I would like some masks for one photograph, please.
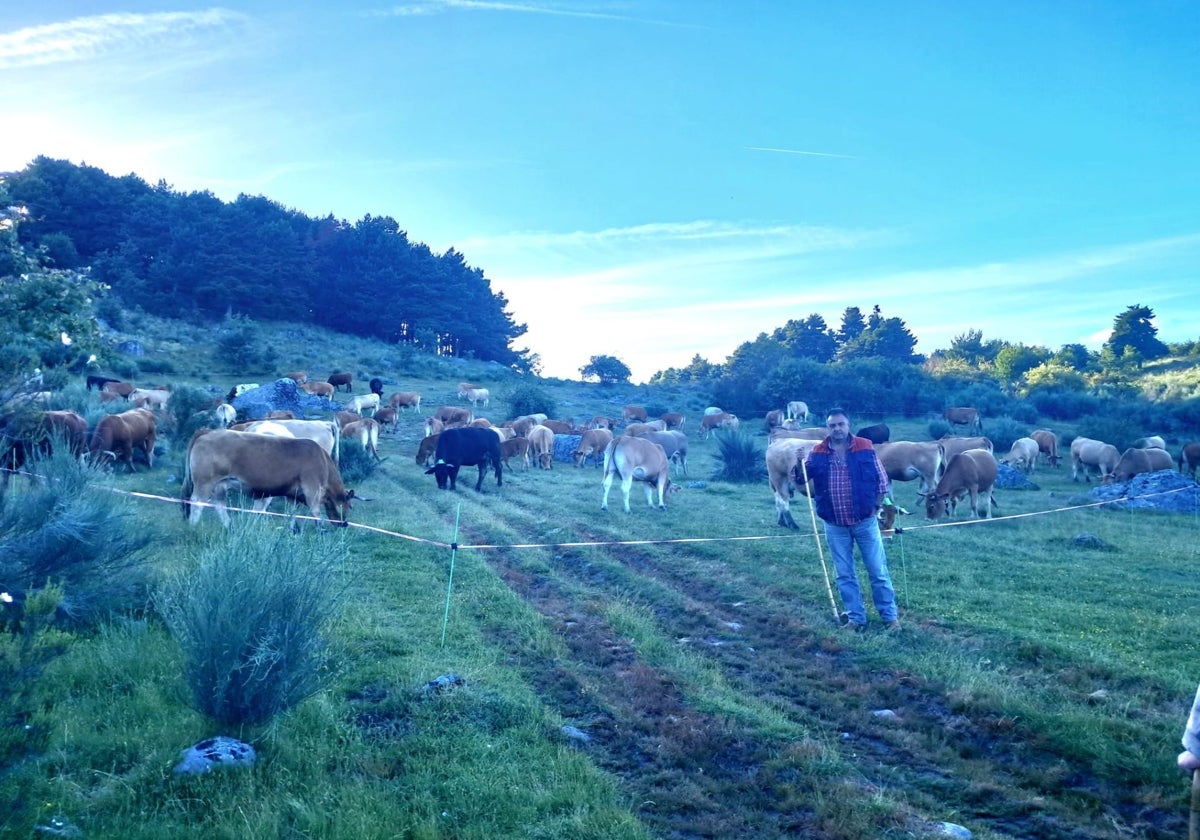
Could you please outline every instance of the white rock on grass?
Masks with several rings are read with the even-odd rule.
[[[177,774],[203,774],[220,767],[250,767],[256,762],[256,752],[250,744],[225,736],[218,736],[200,742],[182,751],[181,760],[172,771]]]

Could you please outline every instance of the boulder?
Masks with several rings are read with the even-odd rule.
[[[177,774],[204,774],[221,767],[250,767],[256,762],[256,753],[252,745],[227,736],[217,736],[197,743],[181,752],[181,760],[174,768],[173,772]]]
[[[1097,486],[1090,493],[1078,498],[1084,503],[1099,501],[1114,500],[1104,509],[1144,509],[1191,513],[1200,511],[1200,485],[1194,479],[1173,470],[1161,470],[1154,472],[1140,474],[1127,481]]]
[[[554,435],[554,445],[553,458],[555,461],[573,464],[573,453],[578,449],[582,435],[560,434]]]
[[[232,404],[240,416],[253,420],[264,419],[270,411],[291,411],[298,418],[341,410],[341,403],[302,391],[294,380],[284,377],[245,392],[234,398]]]
[[[997,476],[993,487],[1005,489],[1034,490],[1040,489],[1038,485],[1031,481],[1027,475],[1007,464],[997,464]]]

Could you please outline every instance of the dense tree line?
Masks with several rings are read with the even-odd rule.
[[[40,156],[22,171],[2,175],[8,202],[28,210],[17,230],[20,245],[29,253],[39,253],[48,268],[67,271],[90,265],[90,280],[110,286],[110,299],[99,311],[115,314],[120,306],[135,306],[156,315],[210,322],[231,313],[255,319],[310,322],[345,333],[417,345],[430,352],[490,360],[525,370],[531,361],[528,351],[512,347],[527,327],[514,321],[503,293],[492,291],[487,277],[453,249],[438,255],[423,244],[411,242],[393,218],[368,215],[353,224],[333,217],[313,218],[260,196],[243,195],[228,203],[207,192],[180,193],[162,181],[153,187],[134,175],[115,177],[93,167]]]

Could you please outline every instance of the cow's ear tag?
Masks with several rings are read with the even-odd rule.
[[[437,464],[439,464],[444,465],[445,463],[444,459],[438,459],[436,463]]]

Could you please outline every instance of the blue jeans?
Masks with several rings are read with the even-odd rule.
[[[882,620],[888,622],[898,619],[895,595],[888,568],[881,535],[875,517],[870,517],[852,526],[842,526],[826,522],[825,531],[836,574],[836,581],[845,611],[853,623],[866,624],[867,620],[864,603],[855,568],[853,549],[855,542],[859,546],[864,564],[869,576],[874,604]]]

